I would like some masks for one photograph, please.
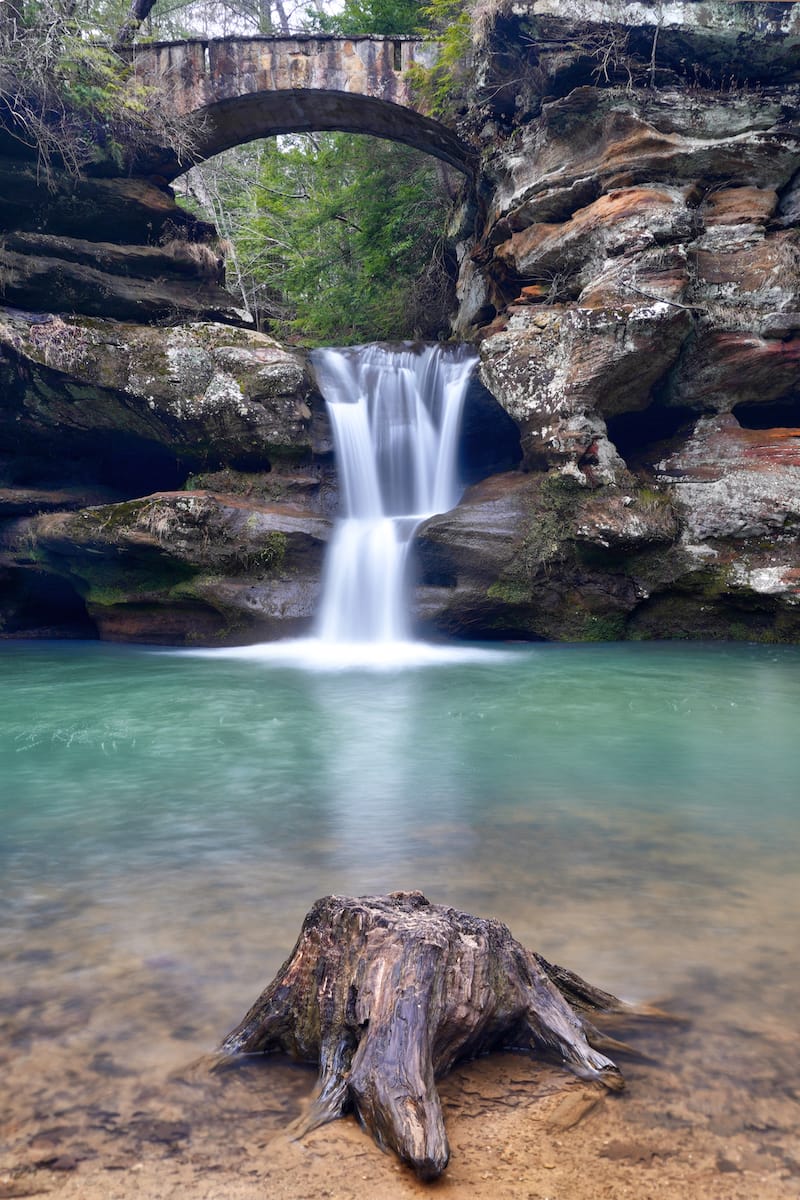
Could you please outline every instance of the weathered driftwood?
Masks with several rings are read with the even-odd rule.
[[[622,1048],[622,1044],[602,1036],[586,1018],[586,1012],[626,1012],[622,1002],[520,945],[503,924],[430,903],[420,892],[397,892],[387,896],[353,898],[330,896],[317,902],[307,916],[293,952],[276,977],[219,1048],[224,1058],[245,1053],[283,1051],[298,1059],[319,1061],[319,1078],[310,1109],[294,1131],[298,1137],[352,1108],[381,1147],[391,1147],[425,1179],[437,1177],[448,1164],[449,1149],[435,1080],[459,1061],[498,1049],[540,1050],[555,1056],[574,1073],[618,1091],[624,1084],[618,1068],[599,1049]]]

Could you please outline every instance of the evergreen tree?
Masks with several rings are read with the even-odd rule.
[[[416,33],[420,24],[421,0],[346,0],[339,12],[318,15],[317,21],[320,28],[326,31],[350,35],[370,33],[381,35],[399,35]]]
[[[322,134],[272,140],[229,154],[222,169],[214,161],[191,173],[189,188],[233,243],[237,284],[246,306],[256,313],[260,323],[282,336],[319,344],[436,336],[444,329],[453,302],[443,239],[444,213],[449,202],[440,167],[434,161],[406,147],[358,135]]]

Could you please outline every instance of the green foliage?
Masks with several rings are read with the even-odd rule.
[[[428,34],[440,43],[440,53],[437,63],[429,69],[414,63],[409,72],[412,86],[423,100],[432,115],[441,118],[453,117],[459,105],[467,76],[467,68],[472,46],[472,12],[465,0],[431,0],[420,9],[420,32]]]
[[[458,106],[466,76],[466,67],[472,48],[472,10],[467,0],[406,0],[346,0],[340,12],[331,14],[315,13],[312,24],[321,31],[349,35],[369,33],[389,36],[415,34],[429,37],[440,44],[440,56],[435,66],[429,69],[415,63],[409,70],[411,82],[433,116],[451,117]]]
[[[420,24],[421,0],[346,0],[340,12],[329,14],[325,13],[314,14],[314,24],[320,31],[348,35],[369,33],[383,35],[399,35],[416,33]]]
[[[245,571],[268,573],[273,572],[277,573],[283,568],[289,544],[287,536],[283,531],[273,530],[266,534],[260,545],[246,548],[239,547],[234,554],[234,562],[236,566]]]
[[[577,623],[576,640],[586,642],[605,642],[625,640],[626,632],[625,628],[626,622],[624,613],[595,613],[576,610]]]
[[[355,135],[327,134],[266,141],[228,158],[222,169],[212,164],[198,170],[207,196],[217,194],[212,213],[233,245],[228,262],[237,264],[244,301],[279,337],[315,344],[344,344],[373,340],[437,336],[445,323],[452,297],[444,258],[443,227],[449,199],[434,161],[401,145]],[[231,169],[249,157],[250,183]]]
[[[100,0],[80,6],[68,0],[36,0],[0,14],[0,122],[9,133],[33,151],[46,175],[55,161],[76,175],[89,163],[106,160],[119,166],[134,156],[138,147],[152,141],[172,147],[180,156],[188,153],[190,139],[187,127],[174,115],[170,101],[154,88],[138,85],[131,75],[130,65],[114,50],[112,33],[127,7],[121,0]]]
[[[500,579],[491,584],[487,591],[487,597],[510,605],[531,604],[531,588],[518,580],[508,579]]]

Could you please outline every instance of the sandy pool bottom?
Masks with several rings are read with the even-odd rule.
[[[612,1031],[634,1044],[641,1057],[619,1058],[628,1084],[622,1095],[608,1095],[553,1066],[518,1055],[495,1056],[462,1066],[440,1083],[453,1156],[441,1181],[423,1185],[347,1118],[292,1143],[281,1132],[306,1103],[314,1082],[314,1070],[270,1059],[210,1077],[203,1058],[255,998],[240,982],[262,955],[262,942],[275,941],[268,978],[285,950],[278,922],[237,938],[225,935],[231,915],[211,899],[203,920],[188,914],[181,959],[120,938],[120,925],[88,894],[41,896],[28,913],[26,935],[6,952],[0,983],[0,1198],[47,1195],[67,1200],[338,1200],[435,1196],[503,1200],[795,1200],[800,1192],[800,1055],[795,1021],[798,969],[793,912],[787,900],[792,864],[769,871],[742,862],[737,893],[721,895],[712,887],[705,901],[719,936],[705,941],[701,955],[678,972],[673,967],[684,950],[682,929],[642,930],[635,952],[639,971],[652,980],[652,999],[668,1006],[681,1020],[673,1024],[633,1023]],[[578,888],[565,885],[546,922],[565,952],[548,956],[582,969],[587,947],[572,931],[586,927],[586,911],[565,899]],[[633,888],[622,910],[603,915],[633,935],[638,896]],[[138,897],[138,921],[158,929],[158,898]],[[206,957],[213,942],[214,958],[203,978],[186,975],[182,964]],[[666,977],[678,982],[664,994]]]

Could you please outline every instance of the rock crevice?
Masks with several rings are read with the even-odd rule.
[[[462,465],[469,488],[457,509],[425,522],[417,539],[416,617],[422,631],[484,638],[732,637],[767,640],[800,640],[800,456],[800,5],[574,0],[503,0],[483,24],[474,49],[474,91],[457,133],[481,154],[480,193],[459,243],[457,334],[480,347],[479,375],[465,426]],[[0,160],[0,276],[6,308],[0,314],[0,615],[6,635],[58,629],[59,604],[73,628],[144,640],[248,641],[307,628],[318,586],[321,554],[336,499],[326,417],[303,357],[241,327],[224,283],[215,231],[178,207],[163,179],[54,179],[48,191],[25,163]]]
[[[459,510],[428,522],[421,532],[419,612],[427,627],[467,631],[476,636],[576,637],[703,636],[796,640],[800,632],[795,510],[800,478],[794,452],[800,438],[800,212],[796,162],[800,147],[800,21],[796,6],[747,5],[518,0],[503,7],[484,35],[473,124],[484,145],[484,220],[460,249],[458,329],[480,343],[480,377],[519,426],[526,472],[469,492]],[[494,545],[475,565],[475,545]]]

